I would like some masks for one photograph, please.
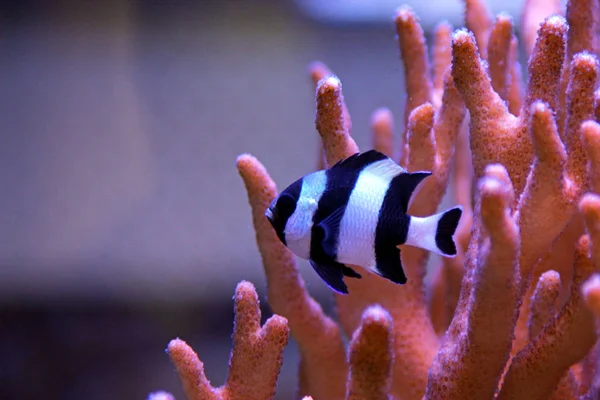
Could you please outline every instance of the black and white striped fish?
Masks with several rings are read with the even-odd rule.
[[[315,172],[300,178],[280,193],[267,210],[265,214],[281,241],[297,256],[308,260],[319,276],[336,292],[349,293],[343,277],[362,278],[349,265],[363,266],[396,283],[403,284],[407,281],[401,262],[398,245],[405,244],[422,248],[449,257],[456,255],[456,246],[453,236],[463,211],[459,206],[429,217],[415,217],[407,214],[408,205],[413,192],[422,180],[432,173],[420,172],[409,173],[384,154],[373,150],[364,153],[357,153],[327,169]]]

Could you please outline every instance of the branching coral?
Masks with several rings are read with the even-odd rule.
[[[235,304],[235,319],[233,339],[234,344],[229,363],[229,371],[226,384],[218,388],[212,387],[205,375],[203,364],[191,348],[183,340],[175,339],[169,343],[168,352],[178,371],[187,397],[191,399],[214,399],[229,398],[252,399],[266,399],[274,396],[276,382],[282,362],[283,349],[287,345],[289,332],[286,319],[277,315],[272,316],[261,329],[260,324],[260,312],[257,295],[253,285],[248,282],[240,282],[237,287],[234,298]]]
[[[404,247],[402,255],[408,282],[401,287],[354,265],[364,279],[347,281],[351,295],[335,295],[339,325],[327,316],[307,292],[291,253],[280,243],[263,214],[278,192],[262,163],[250,155],[241,155],[236,163],[247,190],[258,245],[267,278],[268,301],[276,314],[262,329],[258,324],[256,296],[248,283],[241,283],[236,292],[236,330],[228,380],[223,388],[211,388],[202,371],[202,364],[190,347],[176,339],[168,347],[189,399],[272,399],[288,327],[301,352],[298,398],[327,399],[592,399],[600,396],[600,344],[596,344],[600,307],[600,198],[600,155],[600,92],[595,92],[599,69],[595,48],[600,10],[596,1],[570,0],[562,17],[557,2],[527,0],[522,19],[523,46],[528,57],[526,86],[522,84],[517,54],[519,46],[511,18],[501,13],[494,20],[480,0],[466,0],[466,28],[453,32],[445,22],[436,27],[431,62],[420,22],[408,6],[400,8],[394,18],[404,67],[407,95],[399,152],[393,144],[394,119],[389,109],[377,109],[372,116],[373,146],[392,157],[410,171],[427,170],[434,172],[418,189],[408,209],[413,216],[434,214],[451,183],[456,201],[466,209],[456,236],[460,248],[457,257],[444,260],[432,273],[430,287],[424,283],[428,253],[417,248]],[[351,136],[351,122],[339,79],[321,62],[310,66],[316,93],[316,128],[321,138],[319,164],[324,168],[360,150]],[[349,348],[344,347],[342,333],[351,338]],[[468,110],[468,126],[463,123]]]

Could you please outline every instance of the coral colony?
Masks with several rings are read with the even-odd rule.
[[[183,340],[173,340],[167,348],[189,399],[268,399],[274,396],[283,353],[290,331],[301,350],[298,398],[333,399],[600,399],[600,346],[597,342],[596,322],[600,315],[600,124],[600,91],[595,91],[599,71],[596,42],[600,12],[597,0],[570,0],[563,11],[559,1],[528,0],[523,11],[521,43],[517,42],[511,18],[503,14],[492,19],[480,0],[466,0],[466,29],[454,30],[442,22],[435,31],[430,64],[422,28],[410,8],[400,8],[395,17],[401,57],[405,66],[407,97],[401,150],[398,156],[392,144],[393,120],[388,109],[376,110],[372,120],[373,147],[397,160],[406,170],[434,172],[417,190],[409,207],[410,215],[423,216],[435,213],[448,185],[453,185],[455,200],[465,211],[455,236],[460,249],[456,258],[443,258],[426,288],[423,283],[429,252],[406,246],[401,256],[409,282],[402,287],[353,265],[363,279],[346,279],[350,295],[335,295],[339,324],[327,316],[307,292],[291,252],[280,242],[263,213],[278,193],[265,168],[251,155],[241,155],[236,163],[247,189],[259,248],[267,278],[269,303],[275,313],[261,328],[257,295],[251,283],[241,282],[235,291],[235,326],[227,383],[214,389],[205,376],[201,360]],[[316,127],[322,139],[323,165],[331,165],[359,150],[351,136],[351,120],[343,100],[341,83],[323,64],[312,64],[311,71],[316,87]],[[528,53],[527,84],[523,83],[517,58],[519,45]],[[346,349],[342,335],[352,338]],[[161,391],[156,398],[170,398]]]

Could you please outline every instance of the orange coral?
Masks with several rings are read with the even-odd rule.
[[[264,211],[275,197],[277,193],[275,186],[262,165],[253,156],[243,155],[238,158],[237,165],[248,192],[259,249],[262,256],[267,278],[268,299],[273,311],[288,318],[292,334],[298,344],[302,356],[300,393],[313,395],[318,398],[341,398],[345,391],[345,382],[347,374],[347,367],[345,363],[345,353],[340,330],[337,324],[324,314],[319,304],[308,295],[303,281],[297,269],[294,256],[281,244],[268,222],[264,217]],[[329,374],[314,373],[322,368],[328,370]]]
[[[387,399],[390,381],[390,373],[392,361],[392,320],[388,313],[379,306],[374,306],[364,310],[361,325],[354,333],[349,347],[348,361],[350,366],[350,374],[348,378],[346,400]]]
[[[232,398],[237,399],[267,399],[273,397],[275,393],[275,383],[282,364],[282,357],[283,349],[287,345],[289,332],[286,319],[277,315],[272,316],[261,329],[260,324],[261,315],[256,292],[253,285],[248,282],[240,282],[237,287],[234,298],[235,304],[235,319],[233,339],[233,348],[230,359],[227,381],[224,386],[217,388],[212,387],[205,375],[203,364],[193,350],[183,340],[175,339],[169,343],[168,352],[177,370],[186,394],[189,400]]]
[[[456,202],[464,206],[465,212],[456,234],[460,254],[434,269],[428,288],[424,280],[429,253],[406,246],[401,254],[409,282],[401,287],[354,265],[364,278],[347,282],[351,295],[335,295],[340,326],[328,317],[308,293],[291,254],[276,237],[263,213],[278,192],[264,166],[251,155],[240,155],[236,164],[247,190],[258,245],[267,278],[268,301],[277,315],[261,329],[258,325],[256,296],[245,282],[236,301],[236,329],[228,382],[221,388],[212,388],[203,374],[202,364],[188,345],[176,339],[168,347],[189,398],[272,398],[288,326],[301,351],[298,398],[323,399],[559,399],[596,398],[600,393],[600,349],[595,328],[600,312],[600,196],[586,192],[600,192],[600,125],[595,121],[600,115],[600,91],[595,91],[599,68],[595,54],[599,12],[597,1],[569,0],[564,16],[552,15],[559,9],[556,1],[527,0],[522,18],[523,45],[529,57],[527,85],[523,86],[512,19],[504,13],[493,18],[480,0],[466,0],[466,28],[453,32],[445,22],[436,27],[431,61],[419,20],[409,7],[401,7],[394,16],[400,51],[405,66],[407,97],[399,150],[393,145],[394,118],[390,109],[377,109],[372,115],[373,146],[393,158],[410,171],[429,170],[433,173],[416,191],[408,210],[413,216],[435,213],[449,185],[453,185]],[[343,97],[341,81],[321,62],[309,67],[316,92],[316,128],[321,138],[319,165],[325,168],[359,150],[351,135],[351,119]],[[240,367],[258,359],[265,360],[260,369]],[[347,349],[343,343],[342,333],[351,339]],[[468,132],[463,121],[469,110]]]
[[[581,284],[594,272],[594,267],[588,255],[589,240],[588,236],[583,236],[578,243],[575,259],[575,272],[569,300],[562,309],[523,350],[519,352],[510,365],[498,398],[503,399],[524,399],[547,398],[555,388],[557,383],[570,366],[579,361],[589,352],[595,341],[596,336],[591,315],[584,305],[580,292]]]

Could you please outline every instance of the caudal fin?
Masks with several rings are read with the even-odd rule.
[[[458,206],[443,212],[438,221],[435,236],[435,242],[438,249],[441,254],[448,257],[456,256],[457,252],[456,244],[453,237],[462,214],[462,207]]]

